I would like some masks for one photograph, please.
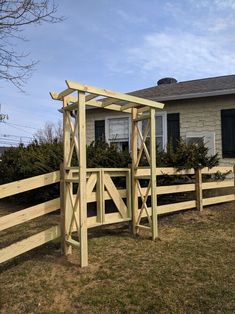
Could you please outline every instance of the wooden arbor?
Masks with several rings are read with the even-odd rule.
[[[133,232],[135,233],[142,228],[148,228],[152,233],[153,240],[157,237],[156,171],[156,126],[155,113],[156,109],[162,109],[165,105],[154,101],[141,98],[127,94],[123,94],[70,81],[66,81],[67,89],[59,93],[51,93],[52,99],[63,101],[63,119],[64,153],[63,174],[64,178],[63,182],[63,199],[62,203],[64,218],[64,228],[63,232],[64,242],[64,253],[67,254],[71,253],[72,246],[80,248],[81,267],[88,266],[87,220],[87,190],[94,185],[94,177],[87,180],[86,153],[86,105],[118,111],[131,113],[132,119],[132,212]],[[75,151],[79,173],[78,178],[78,186],[75,201],[70,182],[73,176],[71,162]],[[144,178],[149,182],[147,188],[141,188],[139,180],[143,178],[139,164],[144,153],[150,170],[150,176]],[[146,213],[149,221],[149,227],[141,225],[141,219],[144,213]],[[75,226],[79,241],[73,240],[72,235]],[[140,125],[142,120],[148,120],[144,131]],[[147,206],[147,200],[150,193],[154,196],[151,199],[151,206]],[[141,198],[142,204],[139,210],[139,195]],[[150,147],[145,143],[148,139]],[[103,99],[96,100],[100,95]]]

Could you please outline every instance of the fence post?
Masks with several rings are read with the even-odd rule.
[[[60,165],[60,218],[61,236],[61,254],[65,254],[65,214],[64,197],[64,166],[62,162]]]
[[[235,163],[233,169],[234,185],[234,197],[235,195]]]
[[[202,170],[200,169],[196,169],[195,172],[195,177],[196,183],[195,181],[196,189],[196,204],[197,210],[202,211],[203,209],[203,203],[202,186]]]

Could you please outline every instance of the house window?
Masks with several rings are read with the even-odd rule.
[[[234,158],[235,156],[235,109],[228,109],[226,110],[221,110],[221,119],[222,139],[222,152],[223,158]]]
[[[180,114],[178,113],[168,113],[167,116],[167,141],[172,144],[175,150],[180,139]]]
[[[158,150],[163,151],[161,150],[166,150],[167,142],[167,116],[166,112],[161,112],[156,115],[156,142],[158,149]],[[147,124],[147,120],[143,120],[142,125],[142,129],[144,134],[144,132],[145,128]]]
[[[195,144],[200,145],[204,144],[208,149],[208,156],[212,156],[215,155],[215,132],[190,132],[186,133],[186,144],[189,145]]]
[[[130,127],[130,121],[129,117],[122,117],[118,118],[109,118],[106,120],[107,126],[107,134],[106,136],[107,140],[110,144],[114,144],[121,150],[129,150]]]
[[[98,120],[96,121],[95,122],[95,141],[100,141],[104,142],[105,140],[105,120]]]

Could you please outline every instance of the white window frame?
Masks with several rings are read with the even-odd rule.
[[[104,118],[105,122],[105,141],[109,144],[110,144],[109,135],[109,120],[113,119],[124,118],[128,118],[129,124],[129,136],[128,141],[129,151],[131,151],[131,130],[132,132],[131,125],[131,119],[130,115],[126,114],[127,115],[111,115],[107,116]],[[163,117],[162,118],[163,128],[163,150],[166,151],[167,149],[167,113],[166,111],[156,112],[156,117],[159,116]],[[139,140],[138,146],[140,145],[140,141]],[[123,141],[118,141],[121,142],[125,142]],[[102,120],[104,119],[99,119]]]
[[[215,132],[213,131],[205,131],[201,132],[187,132],[185,138],[187,144],[187,138],[202,137],[203,139],[204,145],[206,144],[206,140],[205,137],[210,136],[212,137],[213,144],[213,148],[211,148],[212,152],[213,153],[210,155],[215,155],[216,151],[215,140]]]
[[[109,120],[116,119],[124,118],[128,118],[129,126],[128,143],[129,151],[131,151],[131,146],[130,148],[131,140],[131,119],[130,115],[112,115],[105,117],[105,140],[109,145],[111,141],[109,139]],[[117,140],[117,142],[125,142],[127,141],[121,140]]]
[[[165,111],[160,111],[162,112],[157,112],[156,117],[159,116],[163,117],[162,118],[163,130],[163,151],[166,151],[167,149],[167,112]],[[157,128],[157,122],[156,124],[156,130]]]
[[[162,135],[163,139],[163,151],[167,152],[167,113],[166,111],[156,112],[156,117],[159,116],[163,117],[162,118],[162,123],[163,133]],[[156,131],[157,129],[157,121],[156,123]],[[156,137],[158,136],[156,133]],[[156,144],[157,146],[157,143]]]

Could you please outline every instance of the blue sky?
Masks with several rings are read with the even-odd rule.
[[[165,0],[118,0],[68,0],[58,2],[58,15],[63,15],[66,19],[62,23],[27,27],[24,34],[29,41],[16,43],[18,51],[30,52],[29,60],[40,60],[32,76],[25,87],[26,94],[20,93],[15,87],[6,82],[0,81],[0,102],[2,106],[2,112],[8,113],[11,125],[0,123],[0,134],[6,134],[31,137],[36,130],[42,127],[48,121],[57,122],[61,117],[57,110],[60,102],[52,101],[49,96],[49,91],[62,91],[65,87],[65,79],[74,80],[79,82],[124,92],[135,90],[155,85],[158,79],[167,76],[175,77],[179,81],[222,75],[235,74],[235,0]]]

